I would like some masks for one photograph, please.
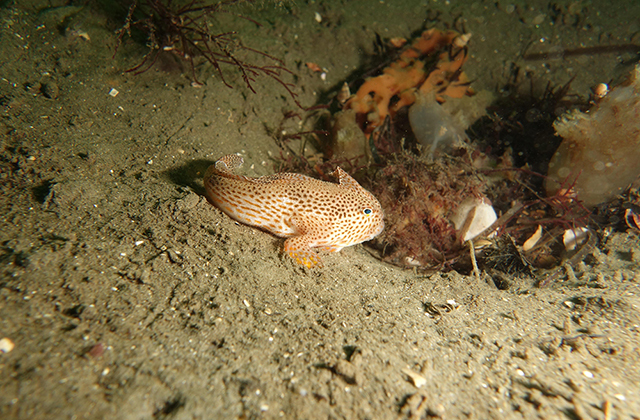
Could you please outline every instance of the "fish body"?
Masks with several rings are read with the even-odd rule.
[[[377,199],[339,167],[331,174],[338,179],[338,183],[326,182],[300,174],[282,173],[255,178],[234,174],[244,161],[238,155],[226,155],[209,167],[204,176],[204,182],[208,198],[217,207],[232,218],[242,223],[260,228],[281,237],[289,238],[285,241],[284,250],[297,262],[310,268],[322,265],[319,255],[311,248],[319,248],[333,252],[375,238],[384,228],[383,211]]]

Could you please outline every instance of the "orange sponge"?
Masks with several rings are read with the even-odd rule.
[[[444,32],[436,29],[431,29],[424,32],[411,46],[401,53],[399,59],[383,70],[381,75],[367,79],[354,96],[347,101],[344,108],[354,110],[363,131],[367,136],[383,123],[388,114],[392,119],[400,108],[414,104],[416,89],[424,93],[436,90],[436,99],[440,102],[445,102],[445,96],[457,98],[472,94],[467,76],[462,72],[461,67],[467,58],[464,46],[468,37],[453,31]],[[425,61],[438,53],[436,66],[432,69],[425,69]],[[392,101],[397,98],[396,102],[391,105]]]

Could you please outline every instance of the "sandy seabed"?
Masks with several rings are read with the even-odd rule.
[[[0,419],[248,419],[271,418],[322,419],[518,419],[627,419],[640,417],[640,249],[636,234],[614,232],[605,237],[571,273],[539,289],[531,278],[512,278],[507,290],[498,290],[491,280],[452,273],[422,274],[383,264],[360,245],[323,256],[325,268],[311,271],[297,266],[282,253],[282,239],[231,221],[204,199],[201,177],[207,166],[226,153],[242,153],[247,176],[270,175],[280,150],[272,135],[285,111],[297,108],[287,93],[273,80],[259,79],[253,95],[237,74],[227,72],[230,90],[207,65],[195,69],[204,86],[193,87],[191,73],[162,63],[138,77],[122,71],[140,62],[145,47],[127,41],[113,56],[117,40],[113,25],[98,8],[69,6],[63,0],[4,1],[0,10],[1,202],[0,237],[0,338],[8,338],[16,347],[0,356]],[[251,16],[264,26],[240,19],[232,22],[245,44],[279,57],[296,73],[295,83],[301,104],[315,105],[326,91],[341,85],[373,50],[374,37],[410,36],[438,11],[441,24],[461,19],[472,36],[466,69],[476,88],[497,90],[515,64],[545,83],[563,84],[576,75],[571,92],[586,96],[590,87],[628,73],[616,54],[581,55],[564,59],[524,62],[522,52],[531,43],[557,48],[638,42],[640,3],[636,1],[490,1],[325,1],[261,5]],[[326,70],[326,80],[306,69],[305,62],[315,62]]]

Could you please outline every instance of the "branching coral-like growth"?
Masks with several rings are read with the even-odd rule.
[[[117,31],[118,41],[116,52],[125,35],[132,36],[132,30],[138,30],[146,35],[149,50],[140,63],[126,71],[136,74],[144,73],[153,67],[162,53],[170,51],[176,54],[189,64],[192,72],[194,83],[200,84],[195,71],[195,58],[202,58],[211,64],[226,86],[232,87],[225,76],[224,66],[228,66],[239,71],[248,88],[255,93],[256,79],[261,76],[268,77],[280,84],[288,93],[301,109],[292,85],[283,80],[283,74],[292,72],[286,68],[283,61],[267,53],[243,45],[235,36],[236,31],[218,32],[211,30],[210,19],[223,14],[231,14],[261,26],[258,22],[246,16],[233,13],[230,8],[241,3],[251,2],[246,0],[222,0],[215,2],[209,2],[202,0],[192,0],[185,3],[179,3],[172,0],[133,0],[128,12],[124,25]],[[268,64],[260,65],[241,58],[241,52],[246,52],[265,58]]]

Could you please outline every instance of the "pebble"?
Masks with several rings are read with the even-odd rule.
[[[54,82],[48,82],[43,84],[42,83],[41,89],[40,89],[42,93],[46,98],[51,99],[57,99],[59,95],[59,86]]]
[[[358,369],[351,363],[345,360],[339,360],[334,367],[334,372],[342,377],[347,383],[352,384],[357,384],[362,381],[358,374]]]
[[[7,338],[4,338],[0,339],[0,352],[3,353],[8,353],[12,351],[14,349],[15,345],[11,339]]]
[[[416,388],[420,388],[424,386],[427,382],[426,378],[419,374],[409,369],[405,368],[406,369],[402,369],[402,372],[406,374],[409,377]]]
[[[104,344],[100,343],[97,343],[90,349],[88,353],[90,357],[96,358],[100,357],[104,354],[105,348]]]
[[[546,15],[544,14],[539,14],[532,20],[532,24],[537,26],[538,25],[542,24],[546,17]]]
[[[200,196],[194,193],[190,193],[190,194],[183,198],[177,201],[177,205],[180,210],[184,212],[187,212],[194,208],[199,204],[200,200]]]

